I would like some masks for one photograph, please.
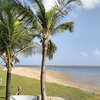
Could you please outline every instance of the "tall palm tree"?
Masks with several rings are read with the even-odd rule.
[[[37,45],[39,49],[39,46],[35,43],[33,42],[33,38],[34,39],[36,35],[30,32],[21,25],[23,23],[17,19],[16,10],[13,6],[11,2],[11,0],[0,0],[0,57],[2,58],[6,65],[7,69],[6,87],[6,100],[10,100],[10,90],[11,76],[11,72],[13,65],[14,67],[13,63],[17,61],[18,61],[17,57],[19,53],[25,52],[24,53],[26,54],[27,52],[30,56],[32,53],[34,48],[35,52],[37,49]]]
[[[66,16],[69,12],[70,10],[71,12],[71,8],[75,7],[77,3],[80,4],[80,1],[78,0],[57,0],[57,2],[56,2],[54,7],[53,7],[48,11],[46,11],[46,9],[43,3],[44,0],[30,0],[31,2],[31,7],[27,5],[25,7],[25,4],[22,5],[19,1],[20,0],[15,0],[18,2],[16,3],[15,4],[15,5],[18,11],[20,19],[25,21],[26,25],[27,26],[31,25],[31,28],[37,29],[37,31],[40,35],[40,37],[42,45],[42,56],[41,73],[40,79],[41,85],[41,100],[47,100],[46,97],[46,89],[45,85],[46,87],[45,81],[46,83],[46,56],[51,55],[52,58],[53,53],[49,54],[51,48],[49,47],[50,45],[51,44],[54,48],[55,47],[51,40],[50,40],[52,35],[54,35],[58,33],[62,33],[64,31],[69,30],[71,33],[73,30],[73,22],[71,21],[66,21],[60,24],[58,23],[61,19],[62,18],[66,17]],[[51,52],[55,52],[56,51],[56,47],[55,50],[53,47],[53,51],[52,49]]]

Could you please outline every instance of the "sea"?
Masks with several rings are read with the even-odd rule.
[[[84,83],[87,83],[93,85],[100,86],[100,66],[58,66],[60,67],[56,66],[51,66],[53,67],[49,67],[47,68],[51,69],[63,72],[70,75],[74,80]]]
[[[74,80],[84,83],[87,83],[93,85],[100,86],[100,66],[95,66],[91,65],[90,67],[90,65],[88,66],[84,65],[86,66],[81,65],[83,66],[78,66],[80,65],[76,66],[77,65],[73,66],[75,65],[72,66],[68,65],[70,66],[66,65],[47,65],[46,68],[50,70],[54,70],[64,72],[62,73],[66,73],[66,75],[70,75]],[[40,68],[40,66],[38,65],[16,65],[16,67],[30,67],[33,68],[31,67]]]

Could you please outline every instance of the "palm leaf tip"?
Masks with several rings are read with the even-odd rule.
[[[73,32],[74,27],[74,23],[73,22],[69,22],[67,26],[65,26],[69,28],[67,29],[71,32]]]
[[[71,22],[67,22],[62,24],[58,27],[63,31],[61,32],[68,30],[71,32],[73,32],[73,29],[74,25],[73,24],[75,23]]]

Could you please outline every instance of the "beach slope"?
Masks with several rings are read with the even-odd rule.
[[[98,86],[96,86],[89,84],[79,82],[74,79],[68,74],[63,73],[63,72],[52,70],[47,70],[46,75],[46,81],[50,83],[55,83],[60,84],[66,86],[77,88],[78,88],[85,91],[95,93],[100,93],[100,87]],[[36,68],[27,68],[23,67],[25,68],[20,67],[18,68],[13,68],[12,73],[18,75],[30,78],[34,78],[39,80],[40,78],[40,69]]]

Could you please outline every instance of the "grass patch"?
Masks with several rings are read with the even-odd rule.
[[[85,92],[75,88],[72,88],[61,85],[55,84],[47,83],[47,95],[54,96],[59,96],[65,98],[65,100],[100,100],[100,95],[98,95],[90,93]],[[18,86],[21,86],[22,90],[21,89],[21,94],[30,95],[40,95],[40,82],[38,80],[30,78],[23,77],[18,75],[14,75],[13,73],[12,77],[11,86],[11,94],[14,95],[16,94]],[[0,77],[2,77],[3,81],[3,86],[0,86],[0,100],[6,100],[4,99],[5,95],[5,86],[6,74],[1,68],[0,71]]]

